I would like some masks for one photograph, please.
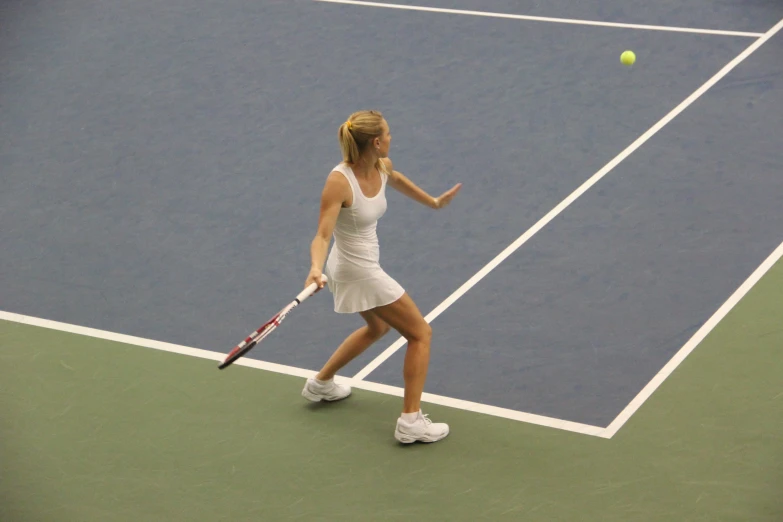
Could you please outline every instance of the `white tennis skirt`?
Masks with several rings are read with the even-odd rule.
[[[327,284],[334,298],[334,310],[338,313],[355,313],[370,310],[377,307],[390,304],[401,298],[405,292],[404,288],[380,268],[374,268],[370,277],[351,281],[335,281],[327,271],[328,280]]]

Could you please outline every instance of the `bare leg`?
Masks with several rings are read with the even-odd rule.
[[[408,342],[403,371],[405,386],[403,406],[403,413],[414,413],[420,411],[420,403],[427,375],[432,334],[432,330],[430,326],[424,319],[417,307],[406,292],[399,300],[391,304],[374,309],[375,314],[387,324],[396,329]]]
[[[387,333],[391,327],[387,324],[371,311],[359,313],[367,321],[367,325],[358,329],[349,335],[337,349],[320,371],[315,378],[319,380],[326,381],[332,379],[337,372]]]

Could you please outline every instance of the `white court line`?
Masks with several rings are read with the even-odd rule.
[[[783,27],[782,20],[753,43],[687,98],[585,182],[492,260],[428,314],[425,318],[429,324],[501,263],[562,212],[582,195],[658,132],[761,46]],[[404,345],[407,341],[401,337],[356,374],[353,379],[361,380],[365,378]]]
[[[24,315],[4,311],[0,311],[0,320],[18,323],[143,347],[216,361],[224,361],[225,354],[207,350],[153,340],[91,328]],[[423,402],[484,414],[592,436],[603,437],[604,428],[477,403],[428,393],[424,393],[422,397]],[[237,360],[233,365],[255,368],[303,378],[312,377],[316,371],[245,358]],[[337,376],[336,381],[347,383],[356,388],[403,398],[404,392],[403,388]]]
[[[783,255],[783,242],[776,249],[705,323],[655,376],[612,422],[606,429],[604,435],[608,438],[612,438],[619,430],[665,380],[707,336]]]
[[[606,22],[587,20],[557,18],[475,11],[428,7],[373,2],[353,0],[314,0],[320,2],[406,10],[465,15],[509,19],[523,20],[555,23],[632,29],[689,33],[758,38],[763,36],[762,33],[719,30],[636,24]]]
[[[432,394],[424,392],[421,400],[426,403],[436,404],[449,407],[503,418],[551,428],[604,438],[610,438],[605,436],[605,428],[512,410],[468,401]],[[338,381],[347,383],[354,387],[400,397],[404,397],[404,389],[386,385],[348,378],[337,378]]]

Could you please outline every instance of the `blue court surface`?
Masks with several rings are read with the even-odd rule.
[[[98,9],[85,0],[5,3],[0,85],[0,246],[0,310],[224,353],[298,293],[307,274],[321,188],[330,169],[340,161],[336,129],[353,110],[381,109],[391,125],[394,166],[434,196],[462,181],[464,188],[449,208],[435,213],[389,190],[389,210],[379,224],[382,263],[428,314],[616,157],[622,160],[433,319],[434,338],[427,393],[599,427],[607,426],[783,240],[783,151],[780,146],[783,99],[783,4],[771,1],[599,2],[428,1],[428,7],[719,31],[708,32],[583,24],[312,1],[174,0],[167,2],[108,0]],[[306,303],[250,357],[315,372],[362,319],[335,314],[326,291]],[[367,376],[365,380],[401,388],[404,345]],[[392,332],[342,372],[355,376],[398,338]],[[636,147],[628,148],[685,101],[675,116]],[[698,97],[691,96],[739,56],[734,66]],[[625,68],[618,59],[624,49],[636,51],[637,64]]]

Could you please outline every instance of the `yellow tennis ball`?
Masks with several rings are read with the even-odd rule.
[[[631,65],[635,63],[636,58],[635,54],[631,51],[629,50],[625,50],[621,55],[621,63],[625,65]]]

